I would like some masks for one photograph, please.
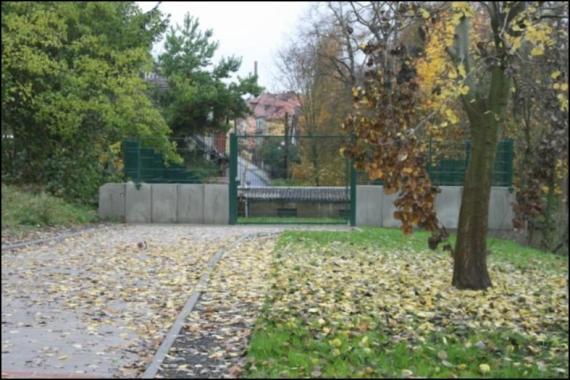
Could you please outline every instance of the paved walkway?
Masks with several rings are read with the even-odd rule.
[[[206,291],[160,369],[159,376],[182,375],[210,376],[239,374],[239,361],[230,359],[240,355],[218,348],[230,342],[235,343],[232,347],[242,350],[261,298],[272,238],[257,236],[277,233],[285,229],[313,228],[348,229],[343,226],[238,226],[226,227],[174,225],[117,225],[110,229],[93,230],[58,242],[2,253],[2,377],[139,377],[152,360],[157,349],[205,270],[208,262],[218,251],[226,252],[213,272],[210,292]],[[199,352],[210,360],[201,364],[191,352]],[[225,364],[204,370],[199,367],[211,365],[211,359]],[[250,241],[238,247],[235,242],[248,236]],[[242,332],[237,335],[230,334],[237,329]],[[173,355],[178,349],[185,354]],[[173,364],[181,358],[185,362]]]

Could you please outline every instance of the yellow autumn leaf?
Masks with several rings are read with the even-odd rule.
[[[518,50],[521,46],[522,45],[522,41],[520,37],[517,37],[512,40],[512,50],[514,51]]]
[[[479,370],[482,374],[486,374],[490,372],[491,369],[489,365],[484,363],[479,365]]]
[[[458,71],[460,76],[463,78],[467,77],[466,76],[465,66],[462,64],[461,63],[458,67]]]
[[[430,14],[426,9],[422,8],[421,7],[419,11],[421,15],[424,19],[428,19],[430,16]]]
[[[465,85],[461,85],[458,90],[461,95],[466,95],[469,91],[469,86]]]
[[[563,83],[561,84],[560,85],[560,90],[563,91],[567,91],[568,89],[568,83]]]
[[[457,124],[459,121],[459,119],[455,112],[450,109],[447,109],[445,112],[445,116],[448,121],[452,124]]]
[[[337,347],[337,348],[341,346],[342,344],[341,340],[337,338],[334,339],[330,342],[332,346]]]
[[[407,369],[402,369],[401,373],[403,377],[409,377],[413,375],[413,372],[411,370]]]
[[[544,48],[541,46],[536,46],[530,51],[531,56],[540,56],[544,54]]]
[[[557,70],[553,72],[552,72],[550,76],[553,79],[557,79],[561,74],[562,73],[558,70]]]

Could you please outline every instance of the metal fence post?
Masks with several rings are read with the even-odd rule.
[[[139,139],[137,139],[137,166],[136,179],[135,186],[137,190],[139,190],[141,186],[141,178],[140,180],[141,174],[141,143]]]
[[[354,162],[352,159],[350,162],[350,203],[350,225],[355,227],[356,223],[356,170],[354,166]]]
[[[237,135],[234,133],[230,133],[230,155],[229,178],[229,208],[230,206],[229,215],[229,224],[233,225],[237,223],[237,185],[236,181],[237,173],[237,152],[238,148],[237,139]]]

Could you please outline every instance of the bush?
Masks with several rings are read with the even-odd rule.
[[[2,184],[2,197],[1,201],[2,209],[2,228],[22,225],[43,227],[44,226],[68,225],[81,224],[97,221],[97,217],[95,209],[87,206],[68,203],[63,200],[40,191],[31,191],[15,187]]]

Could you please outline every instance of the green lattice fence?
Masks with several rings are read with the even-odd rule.
[[[203,183],[208,182],[227,183],[227,173],[228,159],[224,152],[217,151],[211,147],[200,145],[195,138],[176,138],[177,150],[184,160],[183,164],[165,163],[161,154],[157,153],[153,148],[146,147],[144,142],[137,139],[128,139],[123,142],[122,148],[125,178],[134,182],[157,183]]]
[[[451,155],[438,157],[430,151],[428,154],[428,172],[433,184],[437,186],[462,186],[463,184],[471,149],[471,145],[469,141],[463,142],[463,147],[457,147],[456,153]],[[511,187],[513,179],[513,140],[509,139],[503,139],[498,144],[494,167],[492,185],[502,187]],[[370,181],[367,177],[365,173],[359,173],[358,183],[381,184],[381,181]]]

